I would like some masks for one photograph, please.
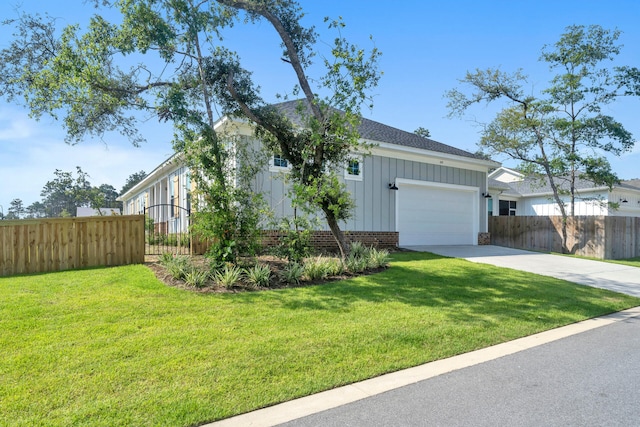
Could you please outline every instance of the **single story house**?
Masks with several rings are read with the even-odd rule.
[[[546,178],[529,177],[506,167],[500,167],[489,174],[489,192],[490,196],[488,206],[489,215],[548,216],[560,215],[560,210],[553,197],[553,192]],[[627,216],[640,217],[640,180],[623,181],[610,189],[606,186],[596,185],[590,180],[578,179],[575,185],[576,192],[575,207],[575,215],[580,216]],[[562,195],[561,197],[569,210],[569,195]],[[562,189],[568,190],[568,183],[559,180]]]
[[[355,153],[340,175],[355,200],[354,217],[339,225],[346,231],[376,233],[397,232],[399,246],[420,245],[464,244],[477,245],[480,233],[487,232],[488,217],[487,213],[488,173],[500,164],[460,149],[374,121],[363,118],[359,128],[361,139],[374,146],[367,155]],[[181,160],[180,154],[176,154],[155,169],[143,180],[117,199],[124,203],[124,214],[147,213],[155,222],[157,231],[173,233],[186,229],[191,205],[190,193],[193,188],[188,169]],[[281,174],[288,171],[287,160],[276,154],[271,154],[269,163],[255,178],[255,191],[262,193],[277,217],[294,215]],[[215,129],[260,146],[253,129],[248,123],[223,116],[216,124]],[[293,119],[296,114],[297,101],[288,101],[275,106]]]

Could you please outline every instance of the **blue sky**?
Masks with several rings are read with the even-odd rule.
[[[496,109],[479,106],[472,109],[469,116],[461,119],[447,119],[445,92],[455,87],[468,70],[496,67],[508,72],[521,69],[530,77],[531,91],[537,91],[551,79],[546,66],[538,61],[541,49],[546,44],[553,44],[568,25],[585,25],[598,24],[608,29],[619,28],[623,33],[620,40],[624,47],[617,63],[640,67],[640,3],[636,0],[611,0],[607,2],[590,0],[482,1],[416,1],[374,2],[362,0],[301,1],[307,14],[305,22],[315,24],[325,42],[332,40],[333,34],[325,30],[323,16],[342,16],[348,26],[343,33],[349,40],[365,47],[370,47],[369,35],[373,36],[375,46],[382,51],[379,68],[385,73],[377,89],[373,111],[364,110],[364,117],[409,131],[421,126],[428,128],[435,140],[473,152],[477,150],[480,129],[474,123],[490,121]],[[0,183],[0,204],[6,214],[11,199],[21,198],[26,206],[40,199],[40,191],[56,170],[73,171],[79,166],[90,175],[93,185],[110,184],[119,190],[129,175],[140,170],[150,171],[171,154],[171,129],[152,120],[139,125],[148,142],[137,149],[117,133],[107,135],[104,141],[88,140],[74,146],[65,145],[62,125],[45,116],[39,123],[29,118],[26,110],[0,99]],[[226,39],[239,50],[246,67],[254,70],[254,78],[262,87],[262,94],[268,100],[274,100],[274,93],[287,93],[293,85],[293,75],[280,58],[277,40],[273,31],[266,23],[251,27],[240,26]],[[45,12],[59,19],[60,24],[85,24],[94,10],[82,0],[61,0],[49,3],[38,0],[8,0],[0,4],[0,19],[15,17],[15,4],[20,4],[23,10]],[[632,99],[607,107],[606,111],[624,124],[636,137],[640,139],[640,99]],[[633,152],[610,160],[621,179],[640,178],[640,142]],[[7,47],[12,31],[0,26],[0,48]]]

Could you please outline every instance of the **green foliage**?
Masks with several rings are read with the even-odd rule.
[[[427,129],[421,126],[414,131],[414,133],[422,137],[426,138],[430,138],[431,136],[430,131]]]
[[[332,45],[320,44],[314,27],[303,27],[304,12],[296,1],[263,0],[212,0],[198,3],[140,0],[94,2],[120,13],[111,24],[101,15],[93,15],[86,29],[72,24],[58,31],[53,18],[25,15],[6,24],[16,26],[15,39],[0,54],[0,96],[24,103],[34,118],[48,115],[64,123],[67,142],[78,143],[92,136],[103,137],[107,132],[118,131],[137,145],[144,140],[138,130],[138,116],[153,116],[173,124],[175,149],[186,154],[188,165],[201,176],[199,195],[204,202],[200,207],[200,220],[193,229],[214,243],[211,255],[221,260],[234,260],[239,254],[254,251],[260,203],[244,191],[232,189],[241,178],[230,166],[239,163],[237,154],[215,130],[217,111],[245,118],[254,123],[269,150],[281,152],[292,166],[291,177],[296,200],[312,209],[323,213],[344,257],[348,247],[338,222],[352,216],[353,200],[333,171],[343,167],[351,153],[368,151],[358,138],[361,105],[372,106],[370,93],[377,85],[381,74],[378,70],[379,52],[374,46],[369,52],[348,42],[339,32],[346,26],[341,20],[327,21],[329,31],[337,33]],[[300,122],[295,124],[274,108],[267,107],[251,77],[252,73],[241,66],[239,55],[224,46],[225,29],[241,22],[247,25],[265,22],[276,31],[284,48],[283,57],[297,76],[293,93],[305,96],[298,111]],[[324,66],[325,73],[310,80],[306,71],[318,65]],[[248,168],[253,164],[244,162],[239,169]],[[313,64],[313,58],[322,58],[321,64]],[[328,94],[322,99],[317,93]]]
[[[295,262],[299,263],[310,254],[311,250],[310,240],[312,231],[311,222],[307,217],[295,215],[293,219],[286,217],[280,218],[276,225],[276,228],[280,234],[279,241],[277,245],[273,248],[273,254],[279,257],[287,259],[290,263]]]
[[[329,257],[319,256],[314,258],[306,259],[303,265],[303,275],[310,280],[322,280],[332,276],[336,276],[342,273],[344,269],[342,261],[340,259]]]
[[[537,94],[530,92],[528,78],[519,71],[509,74],[496,69],[470,71],[461,82],[472,90],[469,94],[455,89],[448,93],[451,115],[460,114],[476,103],[504,101],[505,105],[492,122],[485,126],[480,144],[490,154],[504,154],[525,164],[528,171],[545,176],[553,191],[555,201],[564,217],[573,216],[575,212],[575,200],[580,197],[575,186],[577,178],[587,179],[598,185],[613,186],[618,180],[603,152],[618,155],[631,149],[634,144],[633,136],[618,122],[606,113],[605,107],[621,97],[640,95],[640,73],[637,68],[614,66],[609,65],[620,52],[621,46],[617,42],[621,32],[608,30],[596,25],[588,26],[568,26],[566,31],[554,45],[543,47],[540,60],[546,62],[554,74],[548,87]],[[569,213],[565,208],[564,195],[568,196]],[[566,230],[562,239],[566,241]]]
[[[346,268],[349,271],[354,274],[361,273],[369,268],[369,260],[367,256],[355,256],[351,253],[347,258],[345,262]]]
[[[199,269],[193,265],[185,269],[184,276],[184,281],[189,285],[198,288],[204,287],[209,278],[209,274],[207,271]]]
[[[368,261],[368,267],[374,269],[380,268],[388,266],[391,260],[389,251],[383,249],[381,250],[374,248],[370,248],[367,255]]]
[[[349,255],[356,258],[361,258],[365,256],[367,252],[367,248],[362,242],[358,241],[351,242]]]
[[[360,273],[365,271],[368,269],[376,269],[384,267],[387,267],[390,261],[390,255],[388,251],[384,249],[380,250],[373,247],[368,248],[358,241],[354,241],[351,245],[350,253],[346,261],[346,268],[353,273]]]
[[[228,289],[235,287],[241,280],[243,275],[243,271],[240,267],[228,264],[221,269],[213,273],[213,279],[218,285]]]
[[[280,271],[280,276],[281,280],[289,284],[295,284],[295,285],[299,284],[304,274],[304,269],[303,265],[295,262],[287,264],[287,266]]]
[[[252,267],[248,268],[244,270],[244,275],[246,279],[249,284],[255,287],[268,287],[270,282],[271,276],[271,270],[269,266],[264,264],[256,264]]]
[[[132,174],[126,179],[125,183],[121,189],[119,194],[122,195],[132,188],[146,177],[147,173],[143,170],[139,170],[141,171]]]
[[[169,234],[157,232],[152,232],[147,234],[146,238],[148,245],[183,247],[187,248],[190,247],[190,235],[185,233],[171,233]]]
[[[169,263],[173,262],[174,260],[175,255],[172,253],[168,252],[164,252],[159,256],[159,260],[160,264],[165,266]]]
[[[189,256],[181,255],[170,255],[163,255],[160,260],[160,263],[164,266],[171,277],[178,280],[181,280],[185,278],[186,273],[192,271],[194,267]]]
[[[217,142],[218,154],[211,140],[218,137],[211,134],[211,139],[203,138],[187,141],[184,147],[186,158],[192,169],[200,172],[191,176],[197,184],[194,194],[196,211],[191,215],[193,220],[191,231],[200,237],[212,242],[207,255],[221,262],[235,262],[239,255],[252,256],[259,250],[260,220],[268,216],[266,204],[261,194],[254,193],[251,187],[252,180],[260,168],[265,165],[266,159],[261,153],[251,151],[247,138],[239,137],[222,144],[222,140]],[[229,154],[223,146],[233,146],[236,159],[239,165],[232,169],[225,160]],[[225,165],[222,178],[218,176],[215,168],[211,168],[210,164],[217,155],[223,157],[220,161]]]

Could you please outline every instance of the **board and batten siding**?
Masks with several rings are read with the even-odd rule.
[[[478,187],[482,193],[486,190],[486,173],[478,171],[376,155],[364,156],[362,169],[363,180],[354,180],[344,179],[347,188],[351,193],[355,203],[354,216],[345,223],[341,223],[342,230],[359,231],[395,231],[395,203],[396,191],[389,190],[389,183],[393,183],[398,178],[439,183]],[[292,216],[293,210],[283,182],[278,173],[266,171],[256,176],[256,190],[262,193],[277,217]],[[479,230],[486,231],[487,211],[484,199],[479,200],[480,206]],[[320,223],[322,228],[327,229],[322,217]]]

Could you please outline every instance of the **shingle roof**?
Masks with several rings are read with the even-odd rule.
[[[525,180],[507,183],[509,189],[502,194],[518,195],[539,194],[545,194],[552,193],[552,189],[550,185],[547,177],[526,177]],[[577,178],[574,187],[577,191],[586,190],[591,190],[597,188],[603,188],[607,186],[603,185],[596,185],[592,180],[581,179]],[[614,185],[614,188],[624,188],[632,190],[640,190],[640,179],[634,180],[624,181],[620,184]],[[557,183],[562,190],[569,190],[570,188],[568,179],[557,179]],[[500,188],[493,185],[493,183],[490,179],[490,188]]]
[[[431,139],[422,137],[417,134],[405,131],[368,119],[363,118],[358,130],[362,138],[374,141],[427,150],[442,153],[450,154],[474,159],[485,160],[481,156],[441,143]],[[289,119],[297,125],[302,125],[297,110],[300,100],[293,100],[280,103],[273,105],[279,110],[286,114]]]
[[[630,188],[636,190],[640,190],[640,179],[633,179],[631,180],[623,180],[620,185],[620,187],[625,188]]]
[[[506,191],[511,189],[511,188],[508,183],[503,182],[492,178],[488,178],[488,185],[490,189],[496,189]]]

